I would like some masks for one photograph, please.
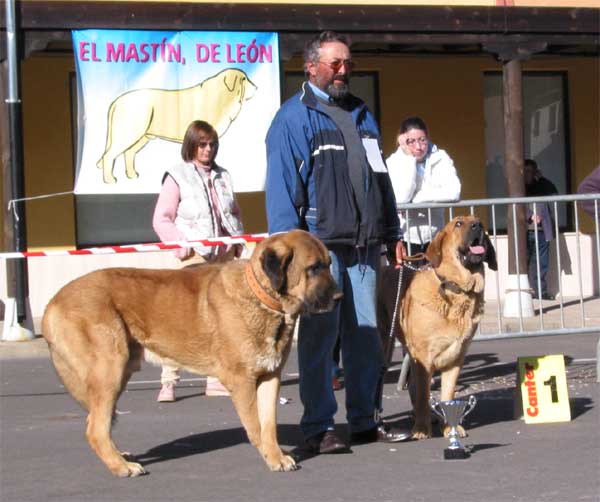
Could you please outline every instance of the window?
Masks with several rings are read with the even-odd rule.
[[[523,72],[523,107],[524,157],[535,159],[544,176],[554,183],[560,194],[567,194],[569,190],[569,151],[567,78],[564,72]],[[484,77],[484,98],[487,196],[491,198],[506,197],[506,183],[504,173],[504,139],[502,73],[498,72],[485,72]],[[565,228],[571,223],[566,205],[562,204],[558,206],[559,227]],[[498,228],[506,228],[506,215],[501,211],[496,214]]]

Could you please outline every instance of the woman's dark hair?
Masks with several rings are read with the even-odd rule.
[[[427,126],[423,120],[419,117],[410,117],[403,120],[400,126],[398,135],[403,134],[413,129],[421,130],[428,134]]]
[[[323,31],[306,43],[303,55],[305,63],[318,61],[319,57],[319,50],[324,43],[333,42],[339,42],[349,47],[348,41],[346,37],[333,31]]]
[[[218,144],[218,134],[212,125],[207,122],[199,120],[195,120],[189,125],[185,133],[181,149],[181,153],[182,159],[186,162],[191,162],[196,156],[196,152],[200,141],[204,140],[213,141]]]

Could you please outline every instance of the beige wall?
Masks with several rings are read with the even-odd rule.
[[[488,59],[474,59],[414,57],[384,58],[367,63],[380,71],[381,101],[381,128],[384,139],[384,149],[387,156],[396,149],[396,134],[401,121],[410,115],[419,115],[427,123],[432,140],[447,151],[453,158],[463,185],[462,199],[479,198],[485,195],[485,156],[483,108],[483,81],[482,68]]]
[[[381,112],[381,125],[386,156],[394,150],[396,131],[401,120],[410,114],[418,114],[427,121],[433,140],[449,152],[454,159],[463,183],[463,199],[485,197],[485,160],[483,98],[483,71],[500,70],[501,66],[490,57],[391,57],[357,58],[358,70],[375,70],[379,72]],[[35,56],[23,62],[23,99],[26,177],[26,192],[28,196],[73,190],[73,177],[69,76],[73,69],[73,58],[69,56]],[[539,70],[558,70],[568,72],[570,109],[571,157],[571,191],[575,191],[578,184],[600,160],[599,88],[599,60],[592,58],[552,58],[540,57],[524,64],[524,69]],[[73,196],[27,202],[29,248],[71,247],[75,244]],[[263,193],[239,194],[247,232],[266,231]],[[284,65],[287,70],[300,69],[300,63],[296,60]],[[591,218],[583,216],[584,230],[591,230]]]
[[[70,73],[74,71],[73,57],[32,57],[22,63],[22,85],[26,196],[31,196],[69,191],[73,191],[74,179],[71,116]],[[56,247],[73,246],[75,242],[74,200],[72,196],[63,196],[54,198],[28,202],[26,205],[28,246],[49,248]]]
[[[402,119],[413,114],[423,117],[427,123],[433,140],[449,152],[454,159],[463,183],[463,199],[485,197],[485,155],[483,101],[483,72],[488,71],[501,71],[501,65],[490,58],[400,57],[369,61],[364,63],[365,68],[380,70],[381,102],[381,123],[386,154],[395,149],[395,133]],[[569,111],[571,144],[571,192],[575,191],[579,183],[600,161],[600,103],[599,59],[585,58],[540,58],[524,63],[523,70],[566,71],[568,76],[570,110]]]

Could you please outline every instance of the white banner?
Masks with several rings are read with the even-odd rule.
[[[163,175],[167,168],[181,160],[181,143],[187,126],[194,120],[206,120],[218,131],[220,146],[216,162],[230,172],[233,177],[235,192],[263,191],[266,169],[265,136],[271,121],[280,104],[278,35],[273,33],[223,32],[177,32],[98,30],[73,31],[79,102],[79,129],[78,162],[75,189],[76,194],[118,194],[159,192]]]

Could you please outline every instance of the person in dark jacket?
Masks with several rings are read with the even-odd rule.
[[[382,242],[394,250],[398,261],[402,260],[405,251],[400,240],[401,234],[391,182],[381,154],[381,139],[375,119],[362,101],[347,92],[352,62],[348,44],[344,37],[332,32],[323,32],[308,43],[304,52],[305,69],[308,79],[297,94],[284,103],[274,118],[266,138],[267,157],[266,204],[269,234],[299,228],[307,230],[322,240],[328,248],[332,261],[331,270],[344,296],[333,312],[300,318],[298,342],[301,399],[304,406],[301,428],[309,448],[315,453],[335,453],[348,451],[348,444],[333,430],[337,405],[331,383],[333,350],[341,321],[344,327],[340,337],[345,378],[347,418],[353,442],[398,441],[410,438],[410,433],[385,427],[376,418],[377,385],[383,364],[382,349],[376,326],[375,290],[378,275]]]
[[[598,165],[581,183],[578,188],[577,194],[596,194],[600,193],[600,165]],[[593,200],[580,201],[581,208],[595,219],[600,212],[600,201],[597,202],[598,206],[597,213],[596,212],[596,202]]]
[[[551,207],[548,203],[535,203],[535,211],[532,203],[527,209],[527,222],[528,226],[527,239],[527,248],[528,270],[535,297],[545,300],[553,300],[554,296],[547,291],[546,277],[549,266],[549,253],[550,243],[554,237],[554,224]],[[524,164],[525,191],[527,197],[537,197],[559,194],[554,184],[542,175],[535,161],[531,159],[525,159]],[[539,258],[539,264],[540,274],[538,282],[536,251],[536,237],[537,239],[537,254]],[[541,284],[541,295],[539,288]]]

